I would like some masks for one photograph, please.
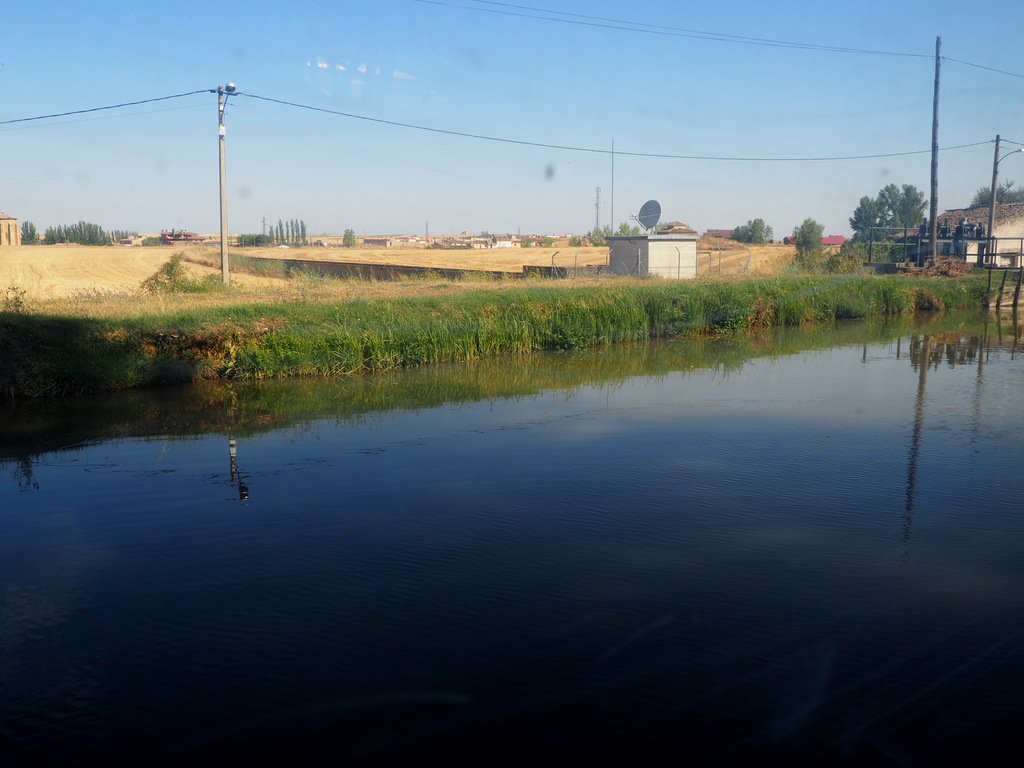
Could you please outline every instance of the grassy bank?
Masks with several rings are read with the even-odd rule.
[[[331,376],[493,356],[522,354],[544,349],[568,350],[652,337],[734,333],[747,329],[948,309],[976,309],[984,303],[985,278],[945,280],[881,276],[788,277],[732,282],[669,283],[661,281],[611,281],[584,287],[549,282],[505,289],[357,298],[315,292],[219,297],[216,303],[190,303],[163,296],[151,303],[137,302],[117,316],[21,309],[0,314],[0,391],[10,397],[46,397],[206,379],[257,379],[290,376]]]

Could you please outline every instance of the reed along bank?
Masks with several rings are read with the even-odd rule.
[[[9,398],[53,397],[211,379],[261,379],[300,376],[335,376],[486,357],[520,355],[540,350],[572,350],[662,336],[707,336],[777,326],[922,312],[982,309],[986,300],[985,277],[911,278],[900,276],[822,276],[755,279],[731,282],[602,281],[601,285],[575,286],[570,283],[532,283],[510,289],[343,299],[329,291],[235,295],[228,291],[216,302],[194,304],[184,295],[155,309],[142,297],[117,315],[26,307],[0,312],[0,393]]]

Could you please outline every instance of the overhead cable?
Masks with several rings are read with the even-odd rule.
[[[31,117],[0,121],[0,125],[5,125],[17,123],[35,121],[52,118],[70,116],[106,110],[116,109],[143,104],[185,97],[201,93],[216,92],[216,89],[203,89],[190,92],[123,103],[112,105],[64,112]]]
[[[388,120],[361,115],[236,91],[235,95],[307,110],[381,124],[459,137],[510,144],[574,152],[632,157],[674,160],[767,162],[810,162],[876,159],[925,154],[931,153],[931,149],[864,155],[806,157],[773,157],[688,155],[623,151],[604,148],[593,148],[554,144],[471,133]],[[946,151],[983,145],[992,142],[990,140],[941,148]]]
[[[236,91],[235,95],[296,108],[379,124],[465,138],[516,145],[583,153],[671,160],[758,162],[817,162],[879,159],[927,154],[929,149],[874,154],[800,157],[693,155],[625,151],[612,149],[564,145],[472,133],[383,119]],[[0,125],[19,123],[95,112],[184,97],[202,93],[217,93],[216,89],[202,89],[185,93],[105,106],[32,117],[0,121]],[[975,147],[992,142],[984,141],[945,147],[940,151],[947,151]]]
[[[738,35],[643,23],[627,20],[581,14],[490,0],[471,0],[475,3],[508,9],[484,8],[439,0],[413,0],[421,3],[489,13],[623,31],[742,44],[823,52],[933,59],[934,55],[930,54],[834,46]],[[942,60],[1023,79],[1024,74],[1017,73],[959,59],[942,56]]]
[[[933,58],[929,54],[850,48],[753,37],[642,23],[625,20],[558,11],[486,0],[474,0],[474,2],[514,10],[502,10],[498,8],[484,8],[437,0],[414,0],[421,3],[501,15],[521,17],[574,25],[594,27],[674,37],[682,37],[763,46],[843,53],[852,53],[920,58]]]

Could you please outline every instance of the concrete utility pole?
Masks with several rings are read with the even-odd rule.
[[[994,234],[995,212],[997,200],[998,178],[998,166],[1003,159],[1024,150],[1024,148],[1018,148],[1000,157],[1000,148],[1001,138],[998,134],[995,139],[991,193],[988,222],[988,254],[994,254],[997,246]],[[977,262],[978,266],[983,266],[983,259],[980,253]],[[994,264],[994,256],[989,256],[990,261]]]
[[[228,95],[235,93],[236,87],[232,82],[217,88],[218,98],[218,111],[219,175],[220,209],[220,253],[223,281],[225,285],[230,285],[230,271],[228,249],[227,209],[226,198],[225,134],[224,114]]]

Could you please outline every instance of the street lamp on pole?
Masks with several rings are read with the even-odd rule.
[[[1000,157],[1000,137],[998,134],[995,139],[995,145],[993,165],[991,193],[988,223],[988,251],[990,263],[994,263],[994,256],[997,245],[994,235],[995,211],[997,198],[998,180],[998,167],[1000,162],[1011,155],[1024,151],[1024,147],[1013,150]],[[979,253],[978,266],[983,266],[982,257]]]
[[[226,190],[225,141],[225,131],[224,114],[228,96],[237,92],[234,83],[228,83],[224,86],[217,87],[219,125],[218,130],[219,152],[219,182],[220,204],[220,253],[223,281],[225,285],[230,285],[230,271],[228,251],[228,241]]]

